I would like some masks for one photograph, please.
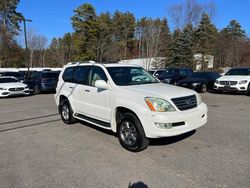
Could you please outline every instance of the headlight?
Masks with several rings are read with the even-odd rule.
[[[217,80],[214,81],[216,82],[214,83],[219,84],[219,81]]]
[[[7,90],[7,88],[0,88],[0,90]]]
[[[193,86],[196,86],[202,84],[199,82],[195,83],[192,83]]]
[[[199,106],[202,102],[202,100],[200,94],[197,93],[196,95],[197,97],[197,103]]]
[[[147,104],[151,111],[160,112],[167,112],[176,111],[172,105],[168,102],[165,100],[158,98],[156,98],[146,97],[145,100]]]
[[[247,80],[243,80],[239,82],[239,84],[243,84],[247,83]]]

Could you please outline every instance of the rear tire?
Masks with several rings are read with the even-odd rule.
[[[149,141],[146,137],[142,126],[139,120],[133,113],[127,112],[128,113],[121,114],[118,121],[118,129],[117,134],[118,132],[118,137],[119,141],[123,148],[124,148],[129,151],[134,152],[138,152],[143,150],[148,147]]]
[[[201,87],[201,91],[202,93],[206,93],[207,91],[207,85],[206,84],[202,84]]]
[[[73,111],[70,104],[68,100],[65,100],[61,103],[60,108],[60,114],[62,119],[65,124],[72,124],[76,122],[76,120],[73,116]]]

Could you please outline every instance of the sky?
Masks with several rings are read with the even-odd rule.
[[[23,14],[25,18],[33,20],[31,23],[27,23],[27,29],[32,29],[47,37],[49,41],[54,37],[62,37],[65,33],[73,31],[70,18],[74,15],[73,10],[75,9],[84,3],[90,3],[95,7],[98,15],[102,12],[107,12],[113,13],[117,10],[124,12],[128,11],[133,13],[137,19],[142,17],[161,18],[165,17],[169,20],[170,28],[174,30],[167,12],[168,7],[179,2],[183,2],[183,0],[87,0],[89,1],[81,0],[20,0],[17,10]],[[216,14],[212,22],[220,29],[226,26],[232,19],[236,19],[241,24],[243,29],[245,29],[248,36],[250,36],[250,0],[211,0],[216,6]],[[204,0],[200,0],[200,2],[208,2]]]

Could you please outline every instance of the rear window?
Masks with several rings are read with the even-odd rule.
[[[62,77],[65,82],[74,82],[75,71],[75,67],[70,67],[66,68],[64,72]]]

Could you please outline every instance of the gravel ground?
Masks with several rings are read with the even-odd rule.
[[[114,134],[92,126],[83,122],[68,126],[61,121],[54,103],[52,94],[46,94],[27,97],[0,99],[0,187],[6,188],[43,187],[49,188],[54,187],[67,188],[72,187],[130,187],[151,187],[179,187],[250,187],[250,97],[242,95],[223,95],[207,93],[202,95],[203,100],[207,103],[209,109],[208,116],[208,123],[196,131],[176,137],[151,140],[148,148],[140,153],[130,153],[122,148]]]

